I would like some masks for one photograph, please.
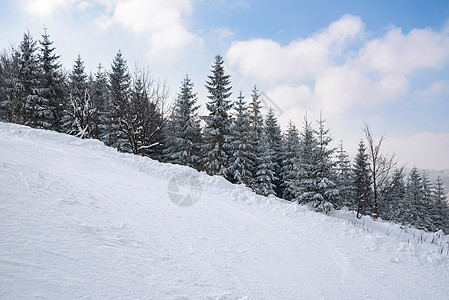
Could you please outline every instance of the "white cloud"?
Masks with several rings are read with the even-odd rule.
[[[438,99],[442,96],[449,96],[449,80],[441,80],[431,84],[428,88],[422,90],[418,90],[416,93],[420,99],[426,102],[430,102],[434,99]]]
[[[303,107],[309,106],[317,109],[323,109],[326,113],[341,116],[350,108],[357,105],[371,107],[397,99],[409,93],[408,77],[420,68],[439,69],[449,61],[449,31],[436,32],[429,29],[414,29],[405,35],[400,28],[392,28],[385,35],[369,40],[363,40],[368,36],[359,17],[347,15],[308,38],[294,41],[284,47],[272,40],[260,39],[234,42],[226,54],[228,64],[239,71],[242,76],[264,83],[274,89],[273,85],[297,87],[306,81],[312,88],[308,103],[295,102]],[[290,103],[294,99],[285,101]]]
[[[341,53],[346,44],[350,42],[358,36],[362,31],[364,26],[359,17],[347,15],[332,24],[327,28],[307,39],[293,41],[289,45],[282,47],[275,41],[263,39],[258,39],[247,41],[234,42],[226,54],[227,60],[230,65],[236,65],[241,73],[246,76],[251,76],[259,80],[277,81],[281,80],[288,81],[315,78],[334,63],[331,58]]]
[[[193,6],[191,0],[154,0],[152,1],[142,0],[34,0],[26,0],[25,5],[26,11],[30,14],[44,19],[51,18],[59,9],[75,9],[82,11],[94,7],[99,10],[99,16],[96,23],[105,29],[107,29],[114,25],[120,25],[131,30],[137,35],[144,36],[148,41],[150,54],[159,54],[166,50],[173,50],[185,46],[195,40],[196,36],[187,29],[187,19],[192,14]]]
[[[129,28],[137,34],[147,35],[149,39],[149,50],[150,54],[159,54],[166,50],[171,50],[185,46],[194,40],[195,36],[185,27],[186,19],[192,12],[193,8],[190,0],[160,0],[156,1],[136,0],[117,0],[113,6],[111,13],[103,15],[99,20],[104,27],[108,27],[114,24],[118,24]]]
[[[296,106],[297,102],[307,103],[311,101],[312,93],[309,87],[305,85],[301,85],[297,87],[293,87],[286,85],[282,85],[276,87],[273,89],[266,92],[268,96],[275,104],[283,109],[287,110],[295,106]]]
[[[388,32],[385,36],[370,41],[361,49],[357,63],[363,69],[367,72],[375,71],[384,74],[402,74],[406,75],[418,68],[437,68],[449,58],[449,35],[435,32],[429,29],[413,29],[407,34],[403,34],[401,28],[394,28]]]
[[[393,100],[407,92],[409,88],[406,78],[401,76],[389,75],[377,80],[371,78],[364,73],[357,69],[349,66],[331,68],[324,73],[315,81],[314,94],[314,107],[324,109],[327,113],[342,116],[345,111],[351,107],[357,105],[362,105],[372,107],[382,102]]]
[[[83,11],[89,8],[95,7],[94,6],[91,2],[85,1],[83,1],[79,3],[78,2],[77,6],[79,10]]]
[[[73,1],[61,0],[29,0],[25,2],[25,8],[28,13],[39,17],[44,19],[52,17],[55,10],[60,8],[67,7]]]
[[[411,167],[415,165],[421,169],[433,169],[438,170],[445,169],[449,169],[449,161],[447,158],[447,154],[449,147],[449,133],[438,133],[422,132],[403,138],[394,138],[390,137],[385,140],[385,151],[390,153],[395,152],[400,161],[401,164],[407,165],[407,167]]]

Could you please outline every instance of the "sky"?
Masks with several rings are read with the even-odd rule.
[[[218,53],[224,57],[226,73],[231,74],[234,99],[240,90],[249,99],[254,84],[263,94],[262,99],[265,107],[274,107],[283,130],[291,120],[301,129],[306,113],[308,121],[315,122],[322,115],[330,129],[336,145],[343,139],[344,147],[352,156],[356,151],[358,142],[363,136],[364,123],[368,124],[375,137],[385,136],[382,153],[397,156],[400,165],[425,169],[449,169],[449,1],[352,1],[180,0],[30,0],[7,1],[0,0],[0,48],[5,49],[18,45],[25,31],[29,30],[35,39],[40,39],[45,26],[65,69],[70,70],[78,53],[83,58],[87,71],[95,71],[99,62],[108,69],[117,51],[121,50],[132,72],[137,66],[150,69],[154,78],[165,80],[171,91],[171,99],[175,98],[184,75],[188,73],[195,85],[199,103],[203,104],[207,101],[205,83],[215,57]]]

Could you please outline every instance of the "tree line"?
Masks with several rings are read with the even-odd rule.
[[[63,69],[48,34],[45,29],[41,40],[35,41],[29,31],[25,33],[18,47],[3,51],[0,55],[0,118],[6,121],[70,134],[83,138],[95,138],[120,151],[142,155],[164,162],[185,165],[212,175],[220,175],[234,183],[247,185],[260,195],[273,195],[303,204],[324,212],[345,207],[357,212],[357,216],[368,215],[427,230],[443,230],[449,232],[449,208],[441,178],[431,183],[426,173],[414,168],[406,175],[403,168],[397,166],[395,159],[381,153],[383,138],[376,140],[365,123],[365,137],[360,140],[356,156],[351,161],[341,142],[338,147],[332,147],[333,139],[322,116],[315,124],[305,117],[299,130],[292,121],[283,133],[272,108],[263,115],[259,89],[254,85],[248,101],[241,90],[233,100],[230,74],[226,74],[222,56],[216,56],[205,84],[208,100],[206,104],[207,115],[200,116],[197,95],[194,91],[194,84],[187,74],[183,80],[173,106],[168,106],[169,90],[163,82],[153,79],[148,70],[138,67],[131,73],[120,50],[114,57],[109,70],[99,65],[95,73],[86,74],[83,59],[78,55],[70,72]]]

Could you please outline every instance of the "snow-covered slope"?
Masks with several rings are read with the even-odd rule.
[[[232,299],[449,299],[449,262],[444,245],[448,236],[437,239],[439,246],[430,243],[434,236],[417,231],[404,231],[394,225],[368,220],[355,221],[351,213],[340,212],[332,217],[312,212],[303,207],[276,199],[257,196],[246,188],[232,185],[218,177],[211,177],[184,167],[158,163],[149,159],[116,152],[97,141],[83,140],[61,134],[10,124],[0,124],[0,299],[28,299],[32,298],[73,299],[87,298],[98,299],[124,298],[133,299],[183,299],[187,298]],[[177,173],[179,178],[190,176],[199,184],[195,192],[201,191],[200,201],[189,207],[181,207],[172,203],[173,189],[168,192],[169,183]],[[179,194],[189,191],[184,184]]]

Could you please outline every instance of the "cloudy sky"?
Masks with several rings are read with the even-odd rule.
[[[310,1],[192,0],[26,0],[10,1],[0,0],[0,46],[4,49],[18,44],[26,30],[39,40],[45,25],[65,68],[70,69],[77,55],[81,53],[88,70],[94,71],[99,62],[108,68],[116,52],[120,49],[132,70],[136,65],[150,68],[154,76],[166,80],[174,97],[185,74],[192,76],[201,103],[205,102],[206,91],[204,85],[216,53],[224,56],[227,72],[232,74],[233,97],[241,90],[248,97],[254,84],[265,93],[264,102],[276,109],[283,129],[290,119],[300,127],[306,112],[309,120],[317,119],[321,110],[336,141],[343,140],[346,150],[351,153],[355,152],[358,140],[363,137],[363,122],[368,123],[376,136],[385,135],[384,153],[395,153],[403,165],[434,169],[449,169],[449,1],[380,0],[374,1]]]

